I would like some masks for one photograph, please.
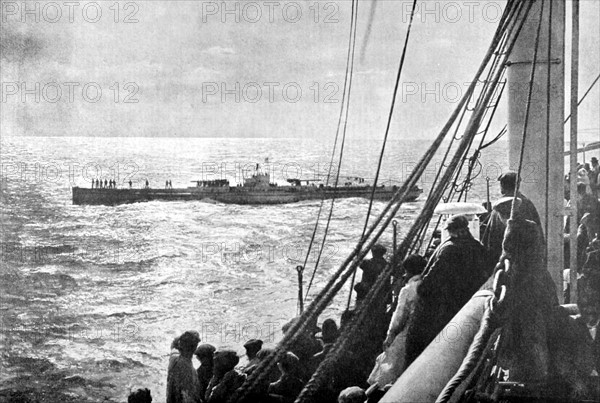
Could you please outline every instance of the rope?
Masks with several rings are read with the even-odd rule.
[[[438,169],[427,198],[431,197],[433,191],[441,174],[443,166],[444,167],[455,140],[457,140],[457,135],[461,125],[464,117],[467,111],[467,107],[463,111],[457,124],[453,135],[442,160],[439,171]],[[412,253],[416,250],[417,246],[423,244],[417,240],[412,246],[410,252]],[[434,233],[438,227],[441,220],[441,215],[434,229]],[[426,232],[426,227],[419,236],[419,238],[424,237]],[[427,248],[431,246],[433,239],[433,232],[431,237]]]
[[[489,118],[478,147],[475,151],[473,155],[469,160],[469,164],[467,174],[460,194],[458,200],[459,202],[464,192],[465,196],[465,202],[467,198],[466,194],[470,188],[474,179],[476,179],[481,171],[478,173],[473,175],[473,171],[477,163],[481,167],[478,158],[481,153],[481,148],[484,142],[494,117],[501,98],[506,87],[506,81],[504,81],[501,86],[497,87],[498,92],[494,106],[491,112],[490,118]]]
[[[471,83],[447,122],[407,179],[377,218],[363,239],[359,240],[355,248],[332,276],[323,289],[315,298],[304,312],[284,336],[272,353],[261,362],[256,370],[249,376],[241,387],[235,392],[230,401],[235,402],[243,400],[266,377],[277,361],[291,344],[306,331],[308,324],[320,314],[349,277],[346,271],[350,264],[350,270],[354,268],[351,263],[356,257],[358,261],[366,256],[366,251],[360,248],[366,243],[366,239],[374,233],[378,225],[383,222],[382,226],[366,248],[370,248],[382,233],[392,220],[410,191],[431,160],[458,116],[475,89],[476,83],[474,79]],[[510,13],[505,12],[502,17],[496,34],[478,69],[475,77],[478,78],[483,72],[500,40],[500,35],[511,22]],[[383,219],[391,211],[391,215]]]
[[[380,300],[382,291],[394,268],[389,263],[377,279],[376,282],[367,295],[364,302],[358,309],[357,315],[342,329],[342,333],[330,351],[296,401],[297,403],[306,401],[318,391],[323,378],[327,376],[336,358],[354,336],[361,324],[365,321],[368,310],[376,300]],[[450,179],[459,163],[467,147],[477,133],[477,128],[481,122],[484,112],[483,107],[478,107],[475,111],[466,129],[460,144],[450,164],[450,168],[445,173],[432,197],[427,200],[422,211],[399,248],[401,256],[406,253],[412,239],[420,229],[424,225],[430,220],[431,216],[445,189],[445,183]],[[481,99],[483,105],[487,104],[494,92],[489,90],[487,94],[482,94]],[[493,89],[497,86],[501,73],[497,73],[493,81]]]
[[[480,326],[468,351],[458,371],[446,385],[436,400],[436,403],[447,403],[450,399],[455,391],[472,372],[475,367],[478,363],[482,353],[487,345],[489,339],[496,327],[493,319],[491,310],[486,306]]]
[[[401,56],[397,73],[393,94],[383,141],[378,161],[377,168],[369,202],[369,204],[361,237],[363,238],[367,229],[370,215],[372,210],[373,203],[383,159],[395,108],[396,101],[405,59],[416,7],[417,0],[413,0],[412,8],[409,22]],[[349,309],[352,297],[352,291],[356,275],[356,269],[353,273],[350,285],[350,291],[348,297],[346,309]]]
[[[350,96],[353,78],[353,72],[355,56],[356,36],[357,28],[356,30],[358,14],[358,0],[356,0],[356,9],[354,15],[355,20],[354,23],[354,29],[352,47],[351,65],[350,68],[349,76],[348,97],[345,114],[343,130],[342,142],[340,150],[340,155],[335,183],[336,188],[338,186],[344,147],[346,137],[347,125],[350,102]],[[324,248],[334,208],[335,198],[332,198],[331,204],[327,222],[318,256],[315,265],[314,273],[316,273]]]
[[[366,31],[363,40],[363,44],[360,53],[360,61],[363,62],[365,58],[366,50],[369,40],[371,33],[373,23],[375,16],[377,4],[377,0],[372,0],[371,5]]]
[[[340,111],[332,153],[326,183],[329,183],[335,152],[344,114],[344,105],[348,110],[350,95],[352,71],[353,70],[354,48],[356,33],[356,21],[357,10],[354,9],[359,5],[353,0],[352,3],[351,20],[349,42],[346,64],[346,68],[343,92],[342,105]],[[331,221],[332,211],[335,199],[335,193],[332,199],[330,212],[328,218],[322,245],[318,257],[316,264],[310,279],[304,299],[307,299],[316,274],[324,245],[326,235]],[[304,262],[304,267],[306,267],[317,231],[322,210],[326,198],[323,195],[320,205],[315,225]],[[337,173],[335,183],[335,187],[337,188],[339,181],[345,138],[347,119],[347,112],[344,120],[343,139],[340,148],[340,155],[337,169]]]
[[[460,186],[461,190],[458,199],[459,202],[464,192],[466,201],[466,192],[470,189],[472,181],[475,178],[481,173],[482,166],[478,161],[476,156],[481,149],[481,145],[485,139],[501,97],[505,87],[504,82],[496,99],[493,110],[487,125],[483,132],[484,134],[480,142],[479,148],[470,161],[468,173],[466,178]],[[458,181],[463,168],[464,160],[456,174],[456,177],[451,186],[447,197],[444,201],[451,201],[459,186]],[[497,52],[485,82],[484,89],[487,89],[492,76],[493,71],[499,68],[502,52]],[[424,239],[426,234],[427,226],[422,231],[417,238],[411,248],[411,253],[422,245]],[[457,133],[467,108],[462,115],[451,142],[443,159],[442,165],[443,167],[454,140],[457,139]],[[429,241],[427,248],[430,247],[433,241],[433,234],[438,228],[441,222],[441,215],[437,221]],[[472,173],[476,163],[479,164],[480,171],[472,177]],[[504,34],[500,47],[501,48],[505,47],[508,35]],[[434,180],[434,186],[437,181],[442,170],[438,171]],[[470,143],[469,150],[472,147]],[[486,116],[488,111],[486,108]]]
[[[507,125],[505,125],[501,130],[496,137],[481,147],[480,146],[480,150],[482,150],[494,144],[507,133]]]
[[[495,143],[502,137],[507,133],[507,125],[505,125],[494,139],[484,145],[480,148],[481,150],[486,148],[494,144]],[[591,84],[588,88],[586,92],[580,99],[578,103],[578,106],[582,104],[582,103],[593,88],[598,82],[600,79],[600,73]],[[565,124],[571,119],[571,115],[569,115],[565,120],[564,122]]]
[[[600,73],[591,84],[586,92],[579,101],[577,105],[579,106],[587,96],[595,85],[596,84],[597,84],[600,79]],[[566,123],[571,119],[571,115],[569,115],[566,119],[564,123]]]
[[[503,314],[506,315],[506,300],[510,298],[509,294],[515,277],[510,262],[506,259],[504,267],[499,269],[496,273],[494,279],[494,296],[491,300],[485,311],[480,328],[472,343],[466,356],[458,371],[447,384],[442,392],[438,397],[435,403],[447,403],[450,399],[456,389],[472,372],[481,356],[490,337],[499,324]],[[539,43],[539,36],[544,6],[544,0],[542,0],[536,40],[533,66],[530,81],[530,96],[534,75],[535,66],[537,59],[537,47]],[[511,215],[514,219],[514,212],[516,193],[515,191]],[[531,98],[528,98],[526,120],[528,115]],[[523,136],[522,143],[522,150],[526,140]],[[504,284],[507,278],[510,284],[508,286]],[[520,173],[521,165],[520,163],[517,175]],[[528,17],[526,12],[523,22]],[[523,127],[526,129],[527,119]]]

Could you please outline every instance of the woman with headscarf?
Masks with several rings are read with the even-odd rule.
[[[198,332],[194,331],[187,331],[178,338],[176,338],[171,345],[172,351],[168,369],[167,380],[167,403],[198,403],[203,401],[200,392],[200,386],[197,374],[192,363],[192,357],[200,340]],[[178,350],[179,354],[175,351]]]

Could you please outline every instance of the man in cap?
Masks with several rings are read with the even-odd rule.
[[[200,384],[200,390],[201,396],[204,396],[209,383],[213,375],[213,365],[214,367],[213,355],[216,350],[215,346],[208,344],[202,344],[197,347],[195,354],[200,362],[200,365],[197,370],[198,377]]]
[[[406,346],[406,366],[410,365],[471,297],[487,279],[491,275],[492,267],[487,258],[487,252],[484,246],[471,235],[468,227],[469,223],[467,218],[463,215],[457,215],[450,218],[445,225],[450,237],[440,245],[430,259],[425,269],[422,282],[417,289],[417,297],[415,303],[415,310],[408,323]]]
[[[213,376],[207,388],[205,395],[206,402],[211,403],[225,403],[231,395],[243,384],[246,379],[246,375],[234,369],[239,362],[239,358],[236,352],[232,350],[225,349],[216,351],[213,356],[214,363],[213,372]]]
[[[242,371],[245,373],[250,373],[256,366],[259,362],[258,358],[256,357],[257,353],[262,349],[263,341],[258,339],[250,339],[243,345],[246,351],[246,355],[248,360],[247,364],[243,367]]]
[[[521,199],[522,202],[518,211],[521,218],[532,221],[533,221],[541,226],[541,221],[535,206],[521,191],[517,192],[517,197]],[[501,193],[503,197],[513,197],[515,193],[516,187],[517,174],[512,171],[508,171],[500,176],[498,179],[500,183]]]
[[[513,196],[505,196],[493,203],[491,213],[485,230],[482,236],[482,243],[488,250],[490,254],[490,260],[497,263],[502,253],[502,245],[506,228],[507,222],[510,217],[513,203]],[[518,211],[523,202],[521,198],[517,198],[515,206]]]
[[[293,402],[301,391],[304,385],[303,381],[299,378],[300,361],[296,355],[290,352],[287,352],[281,356],[277,363],[278,368],[281,372],[281,376],[278,381],[270,384],[268,389],[268,393],[283,402]]]
[[[392,302],[392,286],[388,279],[381,294],[383,296],[388,296],[388,298],[381,298],[375,301],[373,306],[369,307],[370,313],[369,317],[365,324],[365,328],[369,330],[369,337],[371,342],[361,347],[361,353],[367,357],[373,354],[377,355],[379,349],[385,338],[387,328],[387,324],[391,315],[387,313],[387,305]],[[371,249],[372,258],[363,260],[360,265],[363,272],[361,282],[357,284],[354,288],[356,292],[356,306],[359,307],[375,283],[378,277],[386,267],[387,263],[384,257],[386,252],[386,248],[379,244],[375,244]]]
[[[506,227],[506,222],[510,218],[513,200],[516,188],[517,173],[510,171],[501,175],[498,179],[500,183],[501,193],[503,197],[492,204],[492,211],[485,225],[486,228],[482,236],[482,243],[490,252],[490,258],[493,262],[497,262],[502,252],[502,244]],[[520,190],[517,194],[517,201],[515,204],[516,209],[515,213],[521,218],[534,222],[541,227],[541,223],[539,215],[535,206]]]
[[[288,350],[296,355],[300,361],[300,377],[308,379],[312,374],[311,370],[312,370],[311,362],[313,355],[322,350],[321,343],[316,339],[315,334],[320,330],[315,321],[311,321],[307,326],[308,329],[302,334],[289,346]],[[282,326],[282,331],[285,335],[298,320],[298,318],[294,318]]]
[[[174,340],[172,346],[180,351],[178,356],[172,356],[169,365],[167,377],[167,403],[176,403],[201,402],[202,398],[200,394],[200,385],[197,373],[192,364],[192,358],[200,339],[199,335],[197,331],[186,331],[179,337],[178,341]]]
[[[354,288],[357,294],[356,298],[357,306],[360,304],[376,281],[380,273],[384,270],[387,263],[383,256],[386,254],[386,248],[379,244],[375,244],[371,249],[372,259],[366,259],[361,262],[360,267],[363,272],[361,282],[357,283]]]

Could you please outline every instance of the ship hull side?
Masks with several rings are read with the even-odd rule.
[[[180,189],[94,189],[74,187],[72,201],[74,205],[114,205],[153,201],[174,201],[211,200],[222,203],[233,204],[265,205],[294,203],[299,201],[339,198],[351,198],[355,197],[370,198],[372,190],[371,188],[338,188],[337,190],[316,188],[312,189],[279,188],[272,189],[219,188],[204,190],[200,190],[196,188]],[[374,196],[376,200],[390,200],[396,191],[392,188],[377,188]],[[414,201],[423,191],[414,189],[409,195],[407,201]]]

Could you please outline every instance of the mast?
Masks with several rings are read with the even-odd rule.
[[[508,70],[508,101],[509,165],[511,169],[516,170],[519,161],[527,98],[541,4],[545,2],[539,41],[538,53],[525,146],[520,188],[523,193],[532,200],[539,212],[547,244],[547,255],[548,269],[562,297],[563,243],[563,213],[564,207],[563,184],[564,111],[565,101],[564,90],[565,70],[565,1],[542,0],[535,3],[532,7],[523,28],[509,57]]]

